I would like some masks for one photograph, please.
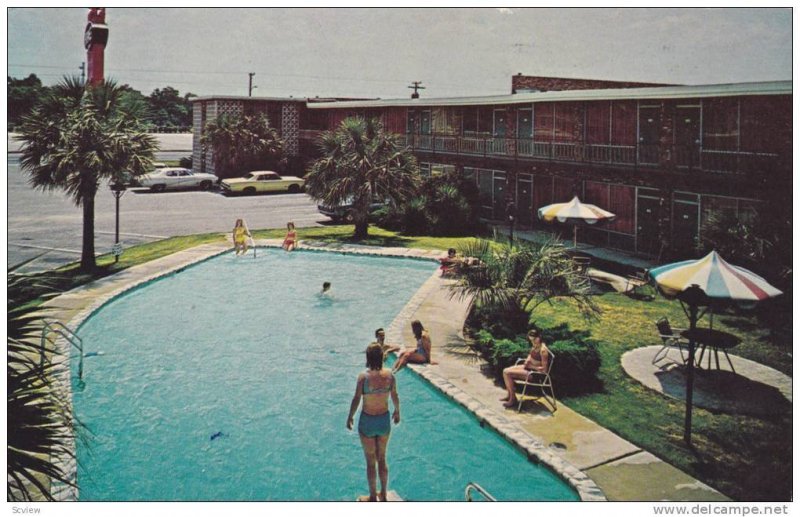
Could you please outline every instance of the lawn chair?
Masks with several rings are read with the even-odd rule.
[[[514,384],[523,386],[523,390],[521,394],[517,394],[518,403],[518,412],[521,411],[522,405],[525,400],[543,398],[551,404],[555,413],[557,406],[556,399],[554,393],[551,378],[552,365],[555,357],[553,353],[548,350],[548,366],[546,372],[530,371],[525,379],[514,379]],[[540,396],[527,394],[528,388],[540,388],[542,395]],[[524,364],[525,359],[518,359],[515,365]]]
[[[667,317],[663,317],[658,320],[655,323],[662,341],[662,346],[656,353],[651,362],[653,365],[665,358],[671,348],[678,348],[682,362],[685,366],[688,355],[687,349],[687,357],[684,357],[684,345],[688,345],[688,341],[679,334],[683,329],[672,328]]]

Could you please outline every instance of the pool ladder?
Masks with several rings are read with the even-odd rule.
[[[78,377],[82,382],[83,372],[84,352],[82,339],[73,331],[68,327],[60,322],[45,320],[42,332],[40,346],[41,350],[40,365],[44,365],[46,350],[45,344],[49,341],[48,335],[52,332],[60,336],[70,343],[74,347],[79,351]]]
[[[473,490],[480,494],[486,501],[494,502],[498,501],[482,487],[476,483],[471,482],[466,485],[465,492],[465,500],[468,502],[473,502],[472,495]]]

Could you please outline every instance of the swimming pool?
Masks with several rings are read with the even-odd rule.
[[[357,374],[364,369],[364,349],[378,326],[386,327],[436,267],[431,261],[260,249],[256,259],[225,254],[133,290],[100,308],[78,329],[88,351],[103,354],[87,358],[85,386],[73,392],[76,417],[92,431],[88,443],[78,442],[80,500],[197,501],[351,501],[366,490],[363,456],[357,434],[344,428]],[[389,447],[390,487],[409,500],[463,500],[464,486],[471,481],[481,484],[501,500],[577,500],[576,492],[547,469],[533,464],[495,433],[482,429],[472,415],[452,403],[408,369],[398,375],[403,421],[393,431]],[[317,297],[323,280],[333,282],[333,299]]]

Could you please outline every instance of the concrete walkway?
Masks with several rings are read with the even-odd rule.
[[[468,301],[450,298],[448,282],[434,273],[417,292],[387,329],[387,342],[413,343],[409,322],[418,318],[431,333],[433,344],[432,356],[437,365],[413,365],[409,366],[448,396],[474,413],[481,423],[493,428],[521,450],[533,461],[546,464],[576,489],[583,500],[648,501],[724,501],[728,499],[718,492],[571,410],[561,403],[554,414],[546,406],[528,402],[521,413],[503,408],[499,398],[504,392],[487,372],[487,365],[468,350],[462,332],[464,320],[468,311]],[[99,307],[116,296],[143,283],[172,273],[189,265],[229,250],[230,244],[220,243],[199,246],[132,268],[61,295],[47,303],[49,317],[76,328]],[[409,256],[432,259],[442,255],[439,251],[324,244],[301,241],[301,248],[395,256]],[[57,500],[76,500],[77,492],[66,487],[56,487]],[[280,246],[280,240],[258,240],[258,246]],[[68,345],[61,342],[63,355],[69,355]]]

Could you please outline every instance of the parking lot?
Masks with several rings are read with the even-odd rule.
[[[298,228],[322,225],[330,220],[317,211],[315,202],[305,194],[274,194],[227,197],[216,191],[188,191],[153,193],[145,189],[130,189],[120,198],[120,240],[124,247],[178,235],[214,232],[230,232],[237,218],[243,217],[250,229],[281,228],[292,220]],[[44,192],[32,189],[19,165],[19,154],[7,154],[8,190],[7,255],[9,267],[39,255],[35,261],[25,266],[24,271],[48,269],[80,259],[82,228],[82,209],[61,191]],[[114,240],[115,220],[115,199],[107,185],[102,185],[95,199],[95,245],[97,254],[110,252]],[[158,153],[157,160],[173,160],[188,153]]]

